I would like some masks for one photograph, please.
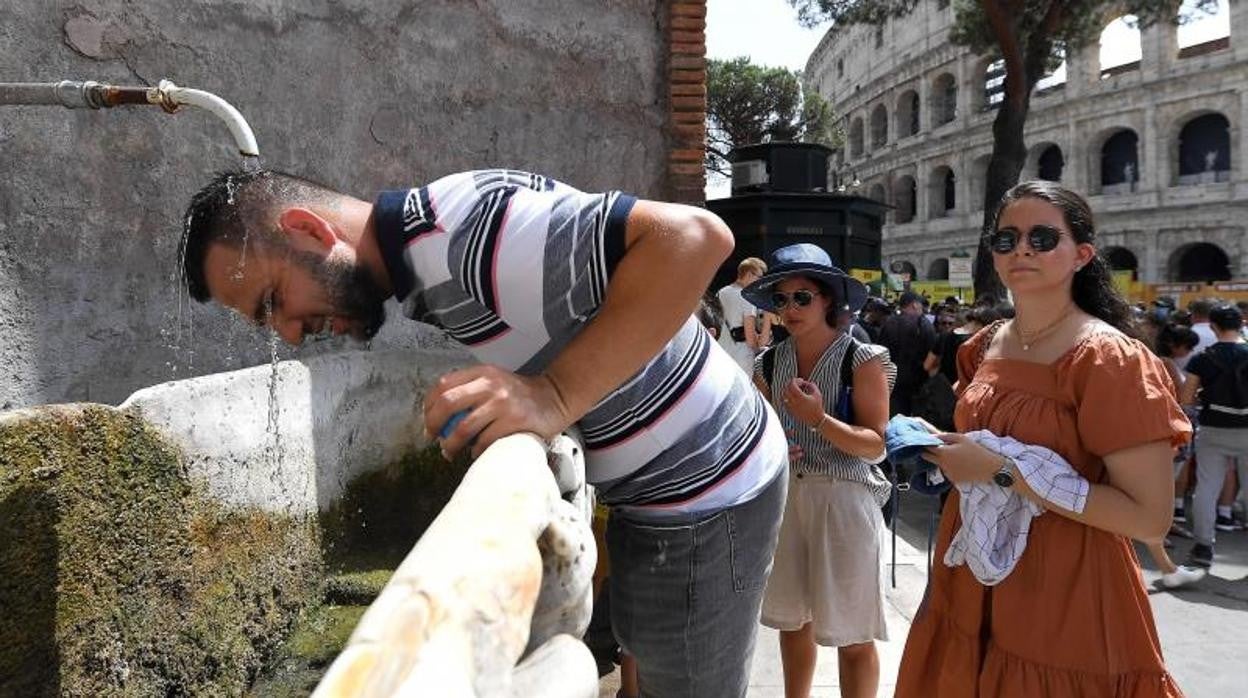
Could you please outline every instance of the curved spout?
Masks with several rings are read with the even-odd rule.
[[[224,121],[229,129],[241,154],[253,157],[259,157],[258,145],[251,129],[240,112],[226,101],[215,94],[200,90],[180,87],[167,80],[162,80],[156,89],[167,102],[176,105],[184,104],[198,107],[208,110]]]
[[[251,129],[239,111],[223,99],[211,93],[200,90],[179,87],[170,81],[162,80],[157,87],[129,87],[109,85],[91,81],[65,81],[51,83],[0,83],[0,105],[57,105],[69,108],[85,108],[98,109],[124,105],[148,104],[160,106],[171,114],[182,105],[191,105],[208,110],[226,123],[241,154],[249,158],[259,158],[258,144]]]

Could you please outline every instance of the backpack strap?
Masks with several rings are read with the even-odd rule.
[[[853,384],[853,358],[857,351],[861,343],[849,334],[849,345],[843,357],[840,375],[840,385],[842,389],[847,388],[852,388]]]
[[[986,336],[980,344],[972,374],[977,371],[993,341],[995,337],[1005,324],[1006,320],[998,320],[981,331],[986,333]]]

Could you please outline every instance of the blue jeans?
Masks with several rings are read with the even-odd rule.
[[[751,501],[719,511],[661,523],[641,520],[613,511],[606,536],[611,565],[610,588],[612,626],[622,648],[636,658],[642,696],[731,698],[745,695],[764,588],[770,572],[788,485],[788,477],[783,472]]]

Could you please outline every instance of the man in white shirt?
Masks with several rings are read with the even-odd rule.
[[[1188,356],[1176,360],[1176,364],[1181,370],[1185,369],[1187,362],[1194,356],[1218,341],[1217,335],[1211,326],[1209,315],[1215,303],[1209,298],[1200,298],[1190,302],[1187,307],[1191,315],[1191,328],[1199,337],[1200,341]]]
[[[723,308],[727,331],[720,333],[719,343],[748,375],[752,374],[755,355],[764,347],[763,337],[767,332],[760,332],[756,324],[758,312],[756,308],[742,297],[742,289],[752,283],[766,273],[767,267],[763,260],[750,256],[739,263],[737,278],[733,283],[722,288],[716,294]]]

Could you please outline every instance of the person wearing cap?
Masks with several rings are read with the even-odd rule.
[[[874,641],[888,639],[884,607],[884,524],[880,508],[890,497],[891,485],[878,465],[885,457],[883,434],[888,417],[888,390],[895,373],[885,348],[853,340],[843,321],[845,312],[859,309],[866,300],[866,287],[833,265],[826,251],[805,242],[776,250],[770,271],[745,289],[744,298],[762,309],[779,314],[791,334],[755,361],[754,382],[778,411],[790,440],[790,472],[789,491],[772,573],[765,590],[761,623],[779,630],[786,696],[807,696],[812,685],[818,646],[837,647],[842,695],[877,695],[880,667]],[[848,367],[851,385],[840,384]]]
[[[1237,469],[1240,483],[1248,482],[1248,347],[1241,334],[1244,323],[1243,315],[1235,305],[1221,305],[1210,310],[1209,317],[1216,341],[1191,358],[1185,369],[1186,379],[1181,389],[1180,399],[1183,404],[1200,404],[1200,433],[1195,445],[1197,483],[1192,499],[1192,530],[1195,541],[1188,558],[1189,563],[1207,568],[1213,563],[1218,497],[1229,470]],[[1230,519],[1229,507],[1223,517]]]

